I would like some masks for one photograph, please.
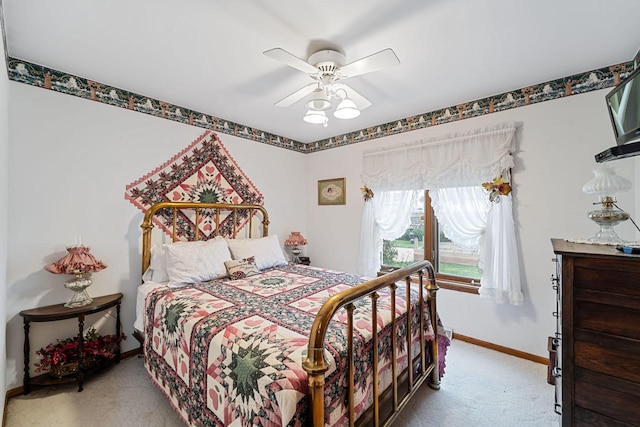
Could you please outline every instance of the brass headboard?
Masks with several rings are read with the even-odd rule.
[[[195,212],[195,224],[199,224],[202,210],[213,211],[211,215],[214,219],[215,225],[213,232],[214,236],[219,235],[218,230],[220,226],[220,212],[232,212],[233,217],[231,234],[223,237],[231,237],[235,238],[237,236],[239,221],[238,216],[248,212],[248,238],[253,237],[253,223],[254,215],[259,211],[262,218],[262,237],[267,236],[269,223],[268,214],[264,206],[249,204],[234,204],[212,203],[188,202],[161,202],[151,206],[145,213],[143,222],[141,226],[143,230],[142,249],[142,273],[144,274],[150,263],[151,239],[152,230],[154,226],[154,218],[160,221],[157,215],[164,210],[170,210],[172,219],[171,224],[172,231],[171,236],[173,242],[179,240],[177,223],[178,221],[178,213],[187,210],[191,210]],[[200,232],[198,227],[194,227],[193,240],[200,240]]]

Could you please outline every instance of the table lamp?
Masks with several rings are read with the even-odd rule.
[[[601,227],[596,235],[588,240],[588,243],[610,245],[619,245],[626,242],[618,236],[613,227],[623,221],[629,219],[629,214],[615,207],[615,195],[621,192],[631,190],[631,181],[616,174],[614,168],[608,165],[604,165],[599,168],[592,170],[595,176],[583,186],[583,192],[587,194],[595,194],[599,196],[599,201],[593,204],[601,204],[603,208],[589,212],[588,216]]]
[[[84,277],[84,273],[96,272],[108,267],[101,261],[96,259],[90,252],[90,248],[81,244],[66,248],[68,252],[64,257],[53,263],[46,265],[44,268],[48,271],[55,274],[74,274],[76,277],[65,282],[65,287],[75,292],[73,296],[66,302],[64,306],[70,308],[81,307],[92,303],[92,299],[89,295],[86,290],[92,283],[92,279]]]
[[[284,245],[287,246],[292,246],[291,250],[292,256],[292,262],[297,264],[301,263],[299,257],[301,250],[298,246],[302,246],[307,244],[307,240],[297,231],[293,231],[289,237],[285,240]]]

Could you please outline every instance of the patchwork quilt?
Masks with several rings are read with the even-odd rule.
[[[147,296],[145,306],[145,366],[152,380],[167,396],[173,406],[187,424],[202,426],[302,426],[307,424],[307,375],[302,366],[308,343],[308,333],[318,310],[330,296],[364,281],[359,276],[311,267],[291,264],[266,270],[257,275],[237,280],[212,281],[180,288],[160,288]],[[325,425],[348,425],[346,365],[347,361],[346,310],[340,310],[331,322],[326,336],[325,359],[331,364],[326,376],[325,394],[327,406]],[[372,404],[371,301],[367,298],[356,304],[354,315],[354,350],[355,354],[356,414],[361,413]],[[381,391],[391,383],[391,312],[389,294],[381,291],[378,301],[378,347]],[[407,367],[407,353],[405,288],[403,283],[396,292],[397,338],[399,371]],[[419,314],[412,308],[413,351],[414,356],[418,354],[419,340]],[[441,333],[441,375],[443,371],[447,338]],[[427,339],[433,339],[434,333],[426,311],[425,332]],[[411,304],[418,305],[418,285],[413,285]]]

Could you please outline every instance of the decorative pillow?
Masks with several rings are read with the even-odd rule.
[[[229,277],[234,280],[241,279],[260,273],[255,263],[255,257],[249,257],[249,258],[238,260],[225,261],[225,264]]]
[[[227,272],[224,262],[232,259],[225,239],[221,237],[217,237],[207,241],[185,242],[177,242],[166,246],[167,254],[167,269],[169,280],[169,286],[181,286],[187,284],[197,283],[227,276]]]
[[[229,249],[234,260],[246,259],[253,256],[257,267],[260,271],[268,268],[287,264],[285,257],[276,234],[261,238],[243,239],[227,239]]]

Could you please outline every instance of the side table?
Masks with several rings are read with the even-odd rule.
[[[84,322],[86,314],[87,315],[106,310],[115,306],[117,314],[116,317],[116,336],[119,337],[121,333],[120,316],[121,301],[123,296],[122,292],[116,294],[108,295],[94,298],[92,303],[82,307],[68,308],[61,304],[25,310],[18,313],[23,317],[24,329],[24,369],[23,390],[24,394],[30,393],[32,381],[35,385],[37,379],[43,379],[38,381],[39,385],[46,385],[64,383],[65,379],[55,379],[48,376],[48,375],[31,378],[29,372],[29,358],[30,352],[29,331],[31,322],[44,322],[55,321],[73,318],[78,318],[78,339],[79,367],[75,379],[78,386],[78,392],[82,392],[85,375],[83,364]],[[120,349],[119,347],[115,359],[115,363],[119,363],[120,359]]]

